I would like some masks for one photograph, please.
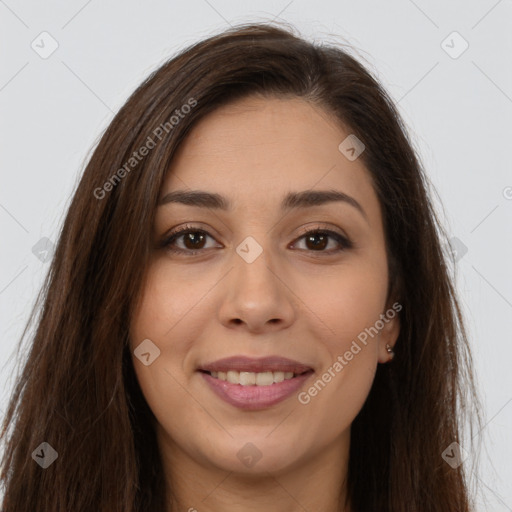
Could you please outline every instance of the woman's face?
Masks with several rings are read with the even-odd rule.
[[[378,363],[389,361],[385,343],[394,344],[400,328],[395,310],[385,303],[388,286],[387,258],[380,206],[367,171],[349,139],[339,146],[351,133],[343,130],[323,111],[300,99],[263,99],[251,97],[222,108],[201,120],[180,148],[161,191],[163,201],[156,213],[153,257],[139,307],[131,322],[131,347],[135,371],[143,393],[156,418],[157,437],[167,460],[189,460],[203,467],[246,473],[287,470],[327,452],[341,456],[349,446],[350,426],[369,393]],[[173,232],[186,226],[187,230],[163,246]],[[187,192],[190,196],[175,195],[173,202],[168,193]],[[193,199],[192,192],[209,194]]]

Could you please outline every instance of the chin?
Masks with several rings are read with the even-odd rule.
[[[269,472],[273,473],[289,468],[298,463],[300,455],[297,451],[297,443],[290,436],[286,436],[284,441],[282,436],[271,439],[267,434],[273,429],[265,429],[265,432],[252,436],[245,433],[240,437],[227,437],[219,443],[213,453],[208,454],[211,463],[224,470],[247,475],[258,475],[265,476]],[[210,448],[214,442],[210,439]]]

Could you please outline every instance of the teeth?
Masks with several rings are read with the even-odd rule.
[[[293,378],[294,374],[293,372],[284,372],[280,371],[272,372],[261,372],[257,373],[251,372],[240,372],[231,370],[227,372],[210,372],[213,377],[222,380],[227,381],[233,384],[239,384],[245,386],[255,385],[258,386],[266,386]]]
[[[253,385],[257,384],[256,383],[256,374],[251,372],[240,372],[239,375],[239,383],[244,386]],[[236,378],[236,376],[233,376],[232,379]]]
[[[273,384],[274,380],[274,377],[273,372],[264,372],[255,374],[255,384],[259,386],[265,386]]]

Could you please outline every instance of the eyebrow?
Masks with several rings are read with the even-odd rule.
[[[334,202],[342,202],[350,205],[359,211],[368,222],[368,218],[366,213],[358,201],[352,197],[340,191],[334,190],[307,190],[305,191],[288,193],[283,199],[280,207],[284,211],[300,208],[307,208]],[[178,190],[167,193],[160,200],[157,206],[161,206],[172,203],[177,203],[197,207],[216,209],[227,211],[232,209],[232,204],[230,200],[216,193],[212,193],[198,190]]]

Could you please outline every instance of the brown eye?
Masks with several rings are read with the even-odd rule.
[[[329,254],[349,249],[353,246],[352,242],[342,235],[336,232],[329,230],[310,230],[305,232],[298,240],[304,239],[307,250],[314,252],[325,253]],[[330,250],[325,250],[331,240],[335,241],[338,247]]]
[[[305,238],[306,244],[308,248],[314,250],[318,249],[323,250],[328,244],[329,236],[318,232],[313,234],[307,235]]]
[[[205,246],[208,237],[209,238],[213,239],[207,232],[187,226],[173,232],[161,242],[160,247],[165,248],[171,252],[192,254],[210,248]]]
[[[187,249],[193,250],[197,249],[201,249],[204,243],[205,235],[201,232],[188,232],[184,235],[182,235],[184,244]]]

